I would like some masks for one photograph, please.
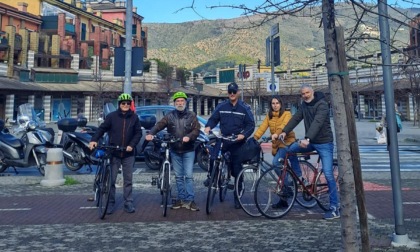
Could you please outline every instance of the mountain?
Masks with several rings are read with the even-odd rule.
[[[259,58],[264,65],[266,49],[266,39],[269,35],[270,29],[274,24],[279,23],[279,33],[281,41],[281,64],[280,69],[299,69],[308,68],[314,62],[325,62],[325,56],[322,49],[324,45],[323,30],[321,23],[320,7],[314,7],[308,10],[302,11],[293,16],[285,16],[279,17],[267,23],[251,28],[247,28],[260,21],[263,17],[256,15],[232,19],[204,20],[174,24],[170,23],[145,23],[144,26],[148,27],[148,59],[157,58],[177,66],[192,69],[196,72],[201,70],[214,72],[216,67],[232,66],[236,64],[256,64]],[[354,14],[348,5],[336,5],[337,25],[343,25],[347,36],[355,25]],[[378,15],[365,14],[357,34],[352,36],[379,36]],[[390,22],[391,35],[397,47],[406,47],[409,40],[409,29],[395,22]],[[366,39],[359,39],[355,48],[351,54],[360,55],[366,55],[381,51],[377,39],[370,42]],[[398,11],[390,9],[388,11],[391,17],[402,21],[407,20],[402,13],[410,17],[414,17],[418,10],[402,9]]]

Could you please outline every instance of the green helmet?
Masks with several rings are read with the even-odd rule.
[[[176,92],[172,97],[173,101],[174,101],[179,98],[185,98],[183,99],[187,100],[187,95],[183,92]]]
[[[131,95],[126,93],[122,93],[118,98],[119,103],[121,101],[132,101],[132,99]]]

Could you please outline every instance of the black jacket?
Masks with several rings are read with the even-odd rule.
[[[198,136],[200,132],[200,125],[196,116],[194,112],[183,110],[185,111],[179,111],[175,109],[166,115],[150,130],[150,134],[154,135],[165,128],[167,128],[168,133],[177,138],[181,139],[181,142],[177,142],[171,145],[171,150],[178,153],[182,153],[189,152],[194,150],[194,143]],[[189,137],[190,141],[186,143],[182,143],[182,138],[186,136]]]
[[[304,120],[305,132],[305,138],[310,138],[310,143],[314,143],[319,144],[333,142],[333,134],[331,128],[329,113],[329,104],[325,100],[325,95],[321,92],[314,92],[314,99],[310,103],[302,102],[297,111],[283,130],[283,132],[289,133],[291,131],[299,124],[302,119]]]
[[[99,138],[103,136],[107,131],[109,138],[109,145],[124,147],[131,146],[134,150],[130,152],[120,152],[116,153],[117,156],[122,157],[131,156],[135,154],[135,148],[142,136],[141,125],[138,117],[135,113],[130,110],[124,114],[119,108],[117,111],[112,112],[108,114],[103,123],[99,126],[97,131],[93,137],[92,137],[91,141],[98,142]]]
[[[215,109],[211,116],[208,120],[206,127],[214,128],[220,121],[220,130],[224,136],[243,134],[245,137],[245,139],[249,138],[255,129],[255,125],[254,118],[252,114],[250,106],[239,99],[237,103],[234,107],[228,99],[218,105]]]

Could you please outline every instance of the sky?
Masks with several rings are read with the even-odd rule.
[[[216,19],[227,19],[239,17],[244,11],[230,8],[206,8],[206,7],[222,5],[238,5],[245,2],[248,7],[254,7],[264,2],[264,0],[133,0],[133,6],[137,7],[137,13],[144,17],[143,23],[179,23],[207,19],[213,20]],[[406,8],[412,6],[401,0],[387,0],[388,4],[398,2],[398,5]],[[197,13],[190,8],[193,2],[196,8]],[[416,2],[419,0],[406,0]],[[372,1],[371,0],[367,0],[366,2]],[[415,6],[420,8],[420,5]]]
[[[215,8],[211,9],[206,7],[222,5],[232,5],[240,3],[244,1],[226,0],[194,0],[197,12],[196,14],[190,7],[192,4],[193,0],[133,0],[133,6],[137,6],[137,13],[144,17],[143,23],[180,23],[189,21],[193,21],[205,19],[226,19],[239,17],[243,11],[241,10],[236,10],[229,8]],[[254,6],[261,3],[263,0],[246,0],[247,5]],[[180,10],[180,9],[187,7],[186,9]]]

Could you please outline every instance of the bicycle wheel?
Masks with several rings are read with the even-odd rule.
[[[109,197],[111,189],[111,178],[112,180],[111,171],[111,166],[107,165],[104,170],[102,178],[102,182],[100,185],[101,190],[99,195],[100,195],[98,211],[99,209],[99,214],[100,220],[104,218],[108,207],[109,201]]]
[[[314,195],[316,196],[318,205],[325,211],[329,210],[330,197],[330,193],[328,187],[327,181],[324,174],[323,170],[322,169],[316,180],[316,185]],[[336,182],[337,188],[337,194],[339,190],[338,183],[338,167],[335,163],[333,166],[333,174]]]
[[[249,215],[253,217],[257,217],[261,215],[255,203],[254,196],[257,182],[260,176],[260,168],[253,166],[248,166],[241,170],[241,171],[238,175],[238,179],[236,179],[235,184],[235,194],[239,201],[241,208]]]
[[[220,202],[223,202],[225,200],[227,192],[229,181],[230,183],[230,178],[228,173],[228,169],[227,165],[225,161],[223,161],[221,167],[220,165],[221,170],[220,168],[219,187],[219,198]]]
[[[271,168],[263,173],[257,182],[256,189],[254,197],[257,208],[261,214],[268,218],[274,219],[276,218],[280,218],[288,213],[292,207],[296,198],[297,185],[289,170],[280,170],[277,168]]]
[[[165,164],[163,180],[162,196],[163,210],[163,215],[165,218],[167,214],[167,210],[169,199],[170,191],[169,174],[169,169],[170,169],[168,164]]]
[[[96,207],[99,207],[101,190],[101,186],[103,177],[104,168],[103,164],[99,163],[97,167],[97,172],[95,178],[94,185],[93,190],[94,188],[94,196]]]
[[[298,183],[298,191],[296,199],[297,203],[303,207],[307,208],[311,208],[317,205],[317,202],[315,198],[311,195],[302,189],[300,185]],[[300,168],[302,172],[302,176],[308,184],[307,187],[315,181],[315,170],[316,168],[310,163],[306,161],[302,160],[299,161]]]
[[[213,206],[214,200],[218,186],[218,181],[219,163],[216,161],[215,160],[214,166],[212,170],[210,180],[210,184],[208,188],[207,198],[206,205],[206,213],[209,214],[211,213]]]

